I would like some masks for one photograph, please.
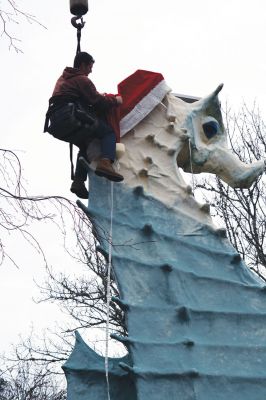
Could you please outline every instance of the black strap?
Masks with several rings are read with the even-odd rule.
[[[47,111],[44,124],[44,128],[43,132],[48,132],[49,120],[49,116]]]
[[[73,26],[77,29],[77,47],[76,54],[78,54],[81,50],[80,44],[81,38],[81,29],[84,27],[85,23],[83,20],[83,19],[82,15],[78,15],[74,17],[72,17],[71,22]],[[77,19],[78,20],[82,21],[79,23],[77,23]]]
[[[71,170],[71,178],[73,181],[75,176],[74,171],[73,156],[73,143],[69,143],[70,154]]]
[[[77,48],[76,53],[77,55],[80,51],[81,53],[81,48],[80,44],[81,38],[81,28],[78,28],[77,31]]]

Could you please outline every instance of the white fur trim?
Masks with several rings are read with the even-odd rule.
[[[157,84],[134,108],[120,121],[120,133],[121,137],[125,134],[132,129],[153,110],[162,100],[165,96],[171,89],[167,85],[163,79],[162,81]]]
[[[116,158],[119,159],[124,155],[125,151],[125,145],[122,143],[116,143]]]

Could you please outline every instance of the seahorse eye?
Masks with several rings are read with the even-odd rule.
[[[203,123],[202,128],[203,126],[203,130],[207,138],[210,139],[218,133],[219,127],[218,122],[217,122],[213,120],[211,121],[210,121]]]

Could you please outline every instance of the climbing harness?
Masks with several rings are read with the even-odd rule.
[[[107,305],[106,328],[106,336],[105,345],[106,343],[105,352],[105,372],[107,388],[107,396],[108,400],[110,400],[110,396],[109,373],[109,367],[108,363],[109,359],[109,335],[110,313],[111,290],[111,274],[112,252],[112,246],[113,218],[113,197],[114,187],[113,182],[110,182],[110,186],[111,190],[110,195],[111,200],[110,203],[110,227],[108,240],[109,244],[108,257],[107,280]]]

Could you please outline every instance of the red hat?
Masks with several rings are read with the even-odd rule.
[[[171,89],[166,84],[162,74],[143,70],[138,70],[121,82],[118,86],[118,93],[123,97],[123,103],[120,109],[120,135],[122,136],[134,127],[154,109]]]
[[[118,84],[118,93],[123,97],[123,103],[120,107],[110,110],[107,115],[108,121],[113,128],[116,134],[116,141],[120,143],[120,138],[125,134],[132,129],[154,109],[171,89],[167,85],[162,74],[143,70],[137,70],[137,71]]]

